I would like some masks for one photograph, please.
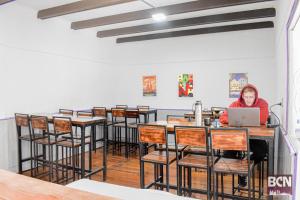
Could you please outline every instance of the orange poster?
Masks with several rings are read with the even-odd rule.
[[[156,76],[143,76],[143,96],[156,96]]]

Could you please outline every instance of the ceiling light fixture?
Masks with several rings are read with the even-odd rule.
[[[165,21],[167,17],[166,16],[165,14],[161,13],[154,13],[156,14],[152,14],[152,17],[154,21],[160,22]]]

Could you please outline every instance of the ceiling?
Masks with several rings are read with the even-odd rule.
[[[75,13],[58,16],[59,18],[70,22],[70,27],[65,28],[71,28],[71,23],[73,22],[108,16],[142,10],[151,9],[151,6],[158,7],[189,2],[195,2],[195,0],[145,0],[146,3],[140,0],[124,3],[105,7],[93,9]],[[167,21],[191,18],[203,16],[243,11],[267,8],[275,8],[276,1],[267,1],[263,2],[225,7],[217,8],[179,14],[175,14],[167,16]],[[182,30],[186,30],[198,28],[211,27],[235,24],[247,23],[251,22],[274,21],[276,17],[272,16],[273,17],[268,17],[235,21],[221,22],[216,23],[199,25],[184,27],[177,27],[169,29],[159,30],[147,32],[116,36],[112,36],[114,38],[126,37],[130,36],[150,34]],[[77,0],[17,0],[18,3],[31,8],[37,11],[54,7],[79,1]],[[156,23],[151,17],[147,19],[144,19],[119,23],[112,24],[77,30],[78,31],[94,31],[96,36],[97,32],[100,31],[119,28]],[[214,1],[212,0],[201,0],[204,1]],[[50,18],[42,20],[52,20]],[[90,0],[83,0],[88,1]]]

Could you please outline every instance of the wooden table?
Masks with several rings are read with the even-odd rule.
[[[111,200],[116,199],[111,197],[87,192],[71,188],[56,184],[29,177],[22,175],[17,174],[3,170],[0,170],[0,199],[11,200],[35,200],[33,199],[40,200],[58,200],[62,199],[67,200]]]
[[[149,118],[150,114],[154,114],[154,121],[157,121],[157,109],[139,109],[139,114],[144,116],[144,123],[148,123],[149,122]],[[107,109],[106,110],[107,113],[111,113],[111,108],[109,108]],[[125,110],[137,110],[137,108],[128,108]]]
[[[49,122],[49,123],[53,123],[53,117],[70,117],[71,119],[72,125],[80,128],[81,130],[81,153],[82,151],[81,160],[81,178],[85,178],[90,176],[101,171],[103,172],[103,178],[104,182],[106,180],[107,166],[107,147],[106,149],[107,141],[107,136],[108,132],[107,127],[107,123],[106,125],[107,119],[104,117],[83,117],[71,116],[59,114],[56,114],[52,115],[47,115]],[[103,166],[100,168],[89,171],[90,170],[85,170],[85,129],[90,126],[92,129],[92,134],[94,134],[95,128],[93,128],[97,125],[101,125],[99,124],[104,125],[104,137],[103,158]]]
[[[249,137],[250,139],[254,139],[265,140],[268,144],[268,156],[269,166],[268,170],[269,174],[273,174],[274,172],[274,150],[275,132],[275,128],[266,128],[265,126],[262,126],[258,127],[246,127],[244,128],[248,128]],[[169,123],[166,121],[155,121],[157,122],[152,122],[148,124],[157,125],[162,125],[167,126],[167,129],[168,133],[173,134],[174,132],[174,126],[196,126],[196,122],[175,122]],[[222,127],[226,127],[228,126],[224,126]]]
[[[213,115],[211,111],[202,111],[202,118],[211,118]],[[188,113],[184,113],[184,117],[192,119],[196,117],[195,116],[194,112],[186,112]]]

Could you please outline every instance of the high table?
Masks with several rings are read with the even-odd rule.
[[[22,175],[17,174],[3,170],[0,170],[0,199],[15,200],[31,200],[35,199],[42,200],[58,200],[62,199],[67,200],[83,200],[81,199],[90,200],[110,200],[117,199],[108,196],[92,193],[87,192],[48,182],[33,178]]]
[[[255,139],[264,140],[268,143],[268,161],[269,163],[268,174],[273,175],[274,171],[274,150],[275,132],[275,128],[266,128],[265,126],[262,126],[258,127],[243,127],[248,129],[249,138],[251,139]],[[157,122],[152,122],[147,124],[158,125],[163,125],[167,127],[167,132],[173,134],[174,132],[174,126],[196,126],[196,122],[175,122],[159,121],[155,121]],[[222,126],[225,127],[227,126]]]
[[[106,163],[107,159],[107,147],[106,149],[107,141],[107,119],[104,117],[81,117],[71,116],[59,114],[54,114],[56,115],[47,115],[49,122],[49,123],[53,123],[53,117],[70,117],[71,119],[72,126],[80,127],[81,131],[81,178],[85,178],[90,176],[98,172],[102,171],[103,173],[103,178],[104,182],[106,179],[106,175],[107,167]],[[99,124],[104,125],[104,137],[103,158],[103,166],[100,168],[89,171],[90,170],[85,170],[85,131],[87,127],[91,127],[92,131],[96,130],[92,127],[94,127]]]

